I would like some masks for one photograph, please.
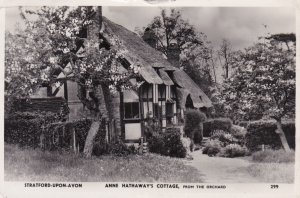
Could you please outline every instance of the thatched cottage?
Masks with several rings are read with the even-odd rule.
[[[100,107],[101,111],[107,119],[109,124],[107,128],[108,132],[109,140],[120,137],[126,142],[138,142],[144,135],[144,128],[147,119],[153,119],[165,129],[169,125],[177,125],[183,118],[184,111],[188,108],[195,108],[204,110],[212,106],[210,99],[185,72],[171,65],[169,61],[158,51],[153,48],[136,34],[102,16],[99,19],[101,28],[100,35],[101,39],[107,42],[106,45],[112,45],[108,42],[110,36],[116,36],[120,39],[127,50],[125,58],[121,63],[124,70],[137,60],[140,65],[140,73],[143,83],[137,90],[127,90],[120,94],[114,94],[105,89],[99,90],[97,94],[100,99]],[[48,92],[47,96],[64,98],[67,102],[70,110],[69,117],[70,120],[77,119],[88,116],[86,108],[81,102],[78,97],[78,84],[72,80],[72,75],[65,76],[64,73],[60,73],[57,79],[63,82],[61,87],[57,89],[50,88],[50,91],[45,88],[44,93]],[[93,39],[98,34],[91,35],[95,30],[87,29],[87,39]],[[66,73],[70,73],[68,63],[65,68]],[[79,51],[84,50],[84,46],[78,48]],[[40,98],[43,94],[35,94]],[[136,79],[132,79],[133,84]]]

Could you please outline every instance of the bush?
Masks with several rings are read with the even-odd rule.
[[[216,130],[222,130],[228,132],[230,132],[232,125],[232,121],[228,118],[216,118],[214,119],[210,119],[204,122],[203,125],[203,136],[207,137],[211,136],[212,132]]]
[[[169,129],[164,133],[156,134],[155,134],[151,137],[148,139],[149,151],[153,153],[157,153],[163,155],[172,157],[185,158],[186,156],[186,149],[185,149],[181,140],[181,135],[179,129],[173,128]]]
[[[222,148],[220,153],[219,154],[220,157],[228,157],[232,158],[235,157],[239,157],[247,155],[249,153],[246,147],[243,147],[237,144],[230,144],[226,146],[227,147]]]
[[[190,109],[186,111],[185,116],[185,124],[184,129],[185,135],[193,140],[194,140],[195,143],[199,143],[202,141],[203,135],[203,127],[202,123],[206,120],[206,115],[198,110]]]
[[[222,147],[222,143],[218,140],[216,139],[212,139],[205,143],[204,147],[202,151],[203,154],[206,154],[210,156],[214,156],[220,152]]]
[[[295,162],[295,153],[294,151],[290,152],[286,152],[282,149],[278,150],[274,150],[268,149],[264,151],[259,151],[252,154],[252,160],[256,162],[273,163],[286,163]]]
[[[234,136],[229,133],[222,130],[215,130],[212,135],[211,138],[211,139],[215,139],[219,140],[222,144],[222,146],[227,146],[229,144],[233,143],[237,143],[238,141],[237,139],[233,137]]]
[[[273,121],[259,120],[261,121],[256,121],[248,123],[247,132],[245,136],[245,143],[248,149],[252,151],[257,151],[260,149],[260,145],[265,144],[263,145],[267,145],[271,148],[276,150],[282,148],[282,147],[279,135],[274,131],[277,129],[276,123],[277,122]],[[283,127],[283,130],[285,133],[289,146],[293,149],[295,149],[295,123],[293,122],[284,122],[282,123]]]
[[[235,138],[240,139],[244,139],[247,132],[246,128],[236,125],[232,125],[230,132]]]

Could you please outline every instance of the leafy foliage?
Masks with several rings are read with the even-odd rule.
[[[228,118],[213,118],[215,119],[210,119],[206,120],[203,124],[203,128],[204,136],[211,136],[214,131],[217,130],[222,130],[226,132],[229,132],[231,129],[232,125],[232,121]]]
[[[270,146],[273,149],[278,149],[282,147],[280,140],[279,135],[275,132],[277,127],[275,122],[274,121],[266,120],[262,120],[258,121],[248,123],[247,132],[245,138],[245,143],[248,149],[252,151],[256,151],[261,149],[262,144]],[[295,123],[293,122],[283,122],[283,129],[288,142],[290,147],[294,149],[295,147]]]
[[[212,50],[211,43],[207,40],[207,36],[203,33],[196,30],[187,20],[183,19],[180,11],[176,9],[170,9],[170,11],[163,9],[161,12],[160,16],[156,16],[146,28],[142,37],[152,47],[162,52],[175,67],[181,67],[200,87],[205,93],[209,93],[209,87],[212,86],[213,80],[211,74],[213,61],[211,61],[212,55]]]
[[[43,132],[42,130],[44,129],[52,123],[59,121],[60,117],[56,114],[52,114],[48,112],[17,112],[4,120],[4,131],[5,129],[4,137],[4,141],[8,143],[17,144],[23,147],[31,147],[35,148],[40,146],[40,137]]]
[[[202,124],[206,119],[206,115],[198,110],[190,109],[185,112],[185,120],[184,131],[186,136],[192,139],[193,139],[196,137],[197,143],[201,142],[203,135],[203,127],[201,126]]]
[[[236,59],[235,66],[237,69],[235,74],[225,82],[222,94],[222,101],[226,110],[231,116],[237,120],[255,120],[260,119],[264,116],[268,116],[277,120],[281,120],[285,116],[293,116],[295,109],[295,60],[296,50],[294,41],[287,41],[287,47],[283,46],[281,41],[275,38],[278,37],[270,37],[267,39],[263,37],[263,40],[248,48]]]
[[[221,141],[220,141],[216,139],[213,139],[209,140],[209,141],[205,143],[203,150],[202,149],[203,154],[206,154],[210,156],[214,156],[220,152],[222,148],[221,143],[222,145]]]
[[[124,143],[120,141],[116,141],[118,142],[109,143],[105,142],[97,142],[94,146],[93,151],[93,155],[97,156],[108,155],[108,154],[116,156],[127,156],[131,154],[136,154],[137,152],[136,148],[133,146],[130,147],[128,146]]]
[[[248,154],[249,154],[249,153],[246,147],[241,146],[238,144],[233,143],[235,144],[230,144],[225,147],[221,149],[221,151],[218,155],[218,156],[223,157],[231,157],[229,158],[238,157],[244,156]]]
[[[165,132],[160,134],[156,134],[152,136],[152,137],[148,139],[149,147],[149,151],[155,153],[157,153],[163,155],[172,157],[185,158],[187,152],[181,140],[181,135],[179,130],[174,128],[170,129],[169,129]]]
[[[119,71],[119,64],[118,60],[123,57],[124,52],[126,51],[118,38],[112,35],[108,42],[112,45],[108,47],[102,47],[100,40],[96,32],[100,32],[99,15],[100,9],[96,7],[42,7],[36,11],[26,10],[22,15],[26,25],[24,30],[18,30],[16,34],[7,33],[5,46],[5,79],[7,83],[6,92],[6,96],[10,101],[19,98],[27,97],[36,91],[40,86],[45,85],[57,87],[61,87],[61,82],[57,81],[56,76],[57,71],[62,72],[69,78],[79,83],[80,87],[83,87],[91,92],[95,92],[100,85],[104,85],[115,91],[119,91],[130,87],[129,79],[135,76],[138,71],[138,66],[132,66],[125,72]],[[79,97],[82,101],[90,110],[98,112],[99,110],[97,105],[87,105],[92,102],[84,97]],[[28,20],[26,15],[32,15],[36,16],[36,20]],[[84,52],[78,54],[77,51],[84,45]],[[62,70],[68,62],[68,71]],[[87,37],[87,30],[89,27],[91,35]]]

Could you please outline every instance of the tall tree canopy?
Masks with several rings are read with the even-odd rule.
[[[234,75],[225,82],[222,96],[225,107],[229,113],[235,112],[235,118],[242,120],[260,119],[265,116],[276,120],[278,130],[277,131],[281,138],[283,146],[286,150],[290,150],[281,126],[282,118],[296,115],[295,114],[295,67],[296,49],[295,40],[284,41],[288,46],[282,45],[282,40],[275,35],[266,38],[245,50],[240,56],[235,63],[237,69]]]
[[[209,91],[209,86],[211,86],[213,82],[212,74],[211,48],[210,43],[204,33],[198,31],[186,20],[184,20],[180,11],[172,8],[169,13],[165,8],[161,12],[160,16],[156,16],[150,24],[148,24],[142,36],[145,41],[154,48],[162,52],[175,67],[181,67],[207,94]]]

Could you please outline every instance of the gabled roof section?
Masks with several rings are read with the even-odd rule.
[[[212,107],[212,103],[210,99],[208,97],[199,87],[185,72],[179,69],[176,69],[173,74],[174,76],[174,80],[178,85],[182,87],[183,88],[177,88],[177,90],[180,94],[181,102],[184,103],[180,105],[183,107],[184,107],[186,98],[189,94],[193,102],[194,107],[196,108],[207,107]]]
[[[170,85],[168,86],[173,85],[174,85],[174,83],[167,73],[162,67],[160,70],[159,68],[159,75],[163,81],[165,85]]]

